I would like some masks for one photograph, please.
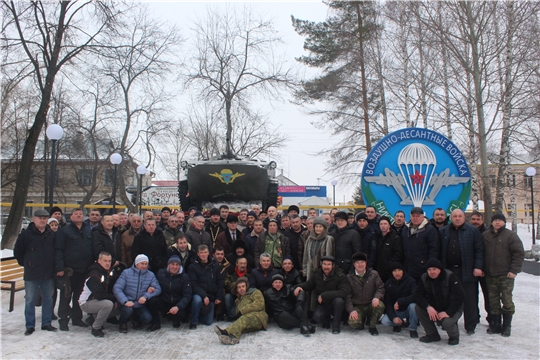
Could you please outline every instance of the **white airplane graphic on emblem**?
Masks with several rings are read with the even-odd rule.
[[[388,187],[392,186],[401,199],[400,204],[403,205],[410,205],[414,203],[412,201],[405,191],[406,183],[401,174],[396,175],[393,171],[385,167],[384,172],[385,175],[381,174],[374,176],[370,176],[364,177],[364,180],[368,182],[380,185],[384,185]],[[435,199],[443,186],[446,187],[463,183],[467,183],[470,179],[469,177],[456,177],[453,173],[450,177],[450,169],[447,168],[438,175],[433,175],[428,185],[432,187],[430,192],[423,202],[424,205],[435,205]]]

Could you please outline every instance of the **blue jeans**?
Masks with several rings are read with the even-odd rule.
[[[235,303],[236,297],[231,294],[227,293],[229,294],[225,294],[225,298],[224,298],[226,314],[231,318],[237,317],[236,316],[236,307]]]
[[[193,324],[198,324],[199,320],[203,325],[211,325],[213,321],[214,313],[214,302],[210,301],[209,306],[210,308],[208,313],[204,315],[200,314],[201,310],[204,305],[203,300],[199,295],[193,295],[191,306],[191,310],[190,323]]]
[[[46,326],[51,325],[53,308],[53,293],[55,290],[55,283],[53,279],[49,279],[47,280],[41,280],[31,281],[25,280],[25,312],[26,328],[35,328],[35,302],[37,291],[41,289],[42,305],[42,318],[41,322],[42,326]]]
[[[407,318],[409,322],[408,330],[413,331],[417,330],[418,319],[415,308],[416,303],[411,303],[405,311],[395,311],[397,317],[402,319]],[[385,326],[401,326],[395,324],[392,319],[389,318],[387,314],[385,314],[380,322]]]
[[[152,316],[148,308],[144,305],[138,308],[121,305],[120,310],[120,315],[119,322],[122,324],[126,324],[129,318],[133,313],[133,320],[138,321],[142,323],[148,323],[152,320]]]

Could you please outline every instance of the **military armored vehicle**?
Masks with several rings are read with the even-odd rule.
[[[193,162],[184,161],[180,164],[184,172],[179,182],[179,198],[182,211],[186,211],[193,206],[201,210],[227,203],[231,208],[247,207],[256,204],[265,209],[269,206],[276,206],[278,195],[278,183],[275,175],[277,164],[273,161],[267,162],[245,156],[234,155],[229,153],[215,158]]]

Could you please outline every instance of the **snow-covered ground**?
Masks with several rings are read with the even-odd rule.
[[[514,292],[514,301],[517,307],[510,338],[486,334],[487,325],[483,308],[483,299],[480,300],[482,319],[474,336],[467,336],[463,328],[463,319],[460,320],[460,344],[456,346],[446,345],[447,335],[440,330],[443,341],[426,345],[410,338],[407,329],[395,335],[390,328],[379,326],[380,335],[374,338],[366,331],[355,331],[344,325],[341,334],[335,335],[319,327],[317,333],[308,338],[301,336],[298,330],[288,331],[280,329],[273,323],[269,324],[268,330],[242,336],[240,344],[233,346],[222,345],[211,327],[200,326],[195,330],[188,330],[184,323],[180,329],[174,329],[170,323],[164,322],[161,330],[150,333],[129,329],[129,334],[120,334],[116,325],[106,324],[105,329],[106,337],[101,339],[94,338],[88,329],[71,326],[69,332],[51,333],[37,329],[33,335],[24,337],[24,292],[17,293],[14,312],[8,313],[9,292],[2,291],[0,316],[1,328],[1,358],[6,359],[23,359],[46,358],[57,359],[108,358],[112,359],[135,358],[157,359],[168,358],[228,359],[233,358],[371,358],[460,359],[471,358],[538,359],[540,355],[540,277],[522,273],[517,276]],[[525,249],[530,249],[530,233],[520,226],[519,233],[525,244]],[[37,324],[39,324],[41,308],[37,308]],[[423,328],[419,327],[420,337],[424,334]],[[8,252],[2,252],[2,257],[9,256]],[[227,323],[217,323],[225,328]],[[57,326],[56,320],[52,325]]]

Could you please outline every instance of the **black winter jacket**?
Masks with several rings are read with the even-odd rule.
[[[355,230],[349,227],[346,227],[342,229],[337,228],[334,232],[328,234],[334,238],[335,246],[335,254],[336,264],[346,275],[350,272],[352,268],[351,258],[353,254],[361,251],[362,247],[360,234]]]
[[[392,262],[403,262],[403,250],[401,237],[392,229],[385,235],[379,233],[376,239],[377,243],[377,259],[375,264],[375,268],[384,282],[392,277],[389,264]]]
[[[270,264],[270,266],[266,271],[259,265],[256,269],[252,270],[250,275],[249,280],[250,287],[255,288],[259,290],[264,293],[267,289],[271,288],[272,284],[272,277],[280,272],[274,268],[273,264]]]
[[[88,277],[85,282],[85,285],[79,299],[79,304],[83,304],[89,300],[109,300],[114,303],[117,301],[112,292],[112,288],[110,272],[105,269],[98,263],[95,263],[90,266]]]
[[[40,232],[32,222],[28,227],[19,234],[14,250],[14,256],[17,260],[18,264],[24,267],[24,280],[31,281],[54,279],[55,275],[55,262],[54,233],[50,230],[49,226],[46,226],[44,232]]]
[[[161,292],[160,296],[163,301],[169,304],[176,306],[180,309],[186,309],[192,298],[192,288],[189,276],[181,269],[183,271],[177,274],[172,274],[167,271],[167,269],[160,269],[158,272],[156,277],[161,287]]]
[[[203,264],[198,256],[197,256],[190,265],[188,272],[192,287],[193,295],[197,294],[202,298],[208,297],[212,303],[217,299],[223,301],[224,297],[223,282],[224,284],[224,276],[221,272],[221,267],[214,258],[209,256],[207,263]]]
[[[160,269],[166,268],[167,262],[166,256],[167,248],[166,241],[161,230],[156,229],[151,236],[143,227],[140,232],[135,236],[131,250],[131,255],[133,262],[140,253],[146,255],[149,259],[149,270],[155,273]]]
[[[69,223],[68,225],[58,230],[56,234],[55,249],[55,264],[57,272],[64,271],[66,267],[72,268],[74,272],[86,274],[89,268],[94,262],[91,228],[85,223],[83,223],[80,230],[74,223]]]
[[[458,311],[462,310],[465,297],[464,291],[456,275],[449,270],[443,269],[436,279],[431,279],[426,272],[422,275],[417,287],[417,291],[415,295],[415,301],[417,305],[424,309],[431,305],[438,312],[445,312],[451,317]]]
[[[112,237],[106,232],[105,232],[101,224],[92,229],[92,236],[93,250],[94,260],[98,259],[99,255],[102,251],[106,251],[112,255],[112,265],[114,265],[116,261],[121,261],[121,240],[117,228],[113,228]]]
[[[424,219],[414,234],[411,235],[412,227],[410,223],[402,229],[402,242],[404,254],[404,267],[410,276],[418,280],[425,272],[425,263],[431,258],[435,258],[439,259],[440,251],[440,243],[437,230]]]
[[[321,267],[319,267],[312,277],[307,281],[299,285],[304,291],[315,291],[316,296],[321,296],[324,304],[331,305],[333,300],[338,297],[345,299],[349,291],[349,285],[345,274],[337,267],[332,270],[326,279]]]
[[[399,306],[399,311],[405,311],[410,304],[415,302],[414,301],[417,289],[417,284],[415,280],[406,273],[404,272],[402,279],[398,282],[393,276],[385,282],[385,289],[386,291],[384,300],[386,313],[391,321],[397,316],[393,306],[397,302]]]
[[[168,248],[166,254],[165,258],[168,260],[171,256],[175,255],[179,257],[181,261],[181,264],[184,269],[184,273],[186,273],[187,274],[189,267],[192,262],[196,257],[196,255],[193,251],[189,250],[186,251],[185,257],[182,257],[180,252],[176,244],[174,244]]]
[[[375,265],[377,257],[377,237],[380,236],[380,232],[376,231],[372,226],[368,226],[364,229],[360,229],[360,227],[358,231],[360,235],[361,241],[361,251],[367,255],[368,259],[367,267],[372,269]]]
[[[287,274],[283,268],[281,268],[278,273],[284,277],[284,284],[286,285],[290,285],[294,287],[298,285],[303,282],[303,280],[302,276],[299,271],[295,268],[294,268],[288,273]]]
[[[298,299],[294,295],[294,288],[289,285],[284,285],[280,291],[278,291],[272,287],[271,287],[264,292],[265,302],[267,308],[272,310],[274,316],[276,316],[283,312],[290,312],[294,310]]]

